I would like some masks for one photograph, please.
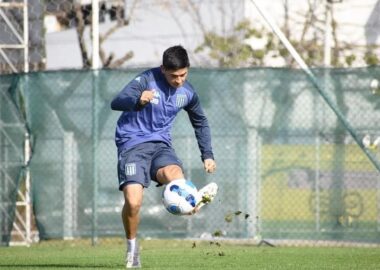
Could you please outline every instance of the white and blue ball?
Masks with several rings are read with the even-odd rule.
[[[162,200],[164,205],[168,212],[175,215],[187,215],[191,214],[195,207],[202,199],[198,192],[197,188],[195,186],[192,182],[187,180],[175,180],[166,185],[163,191],[162,196]]]

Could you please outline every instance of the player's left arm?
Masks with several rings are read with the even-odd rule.
[[[195,92],[190,102],[184,109],[188,114],[191,123],[194,129],[199,148],[201,153],[201,157],[204,164],[204,168],[206,172],[211,173],[215,171],[216,167],[216,163],[214,159],[211,142],[211,134],[209,125],[206,117],[201,106],[200,101],[198,96]]]

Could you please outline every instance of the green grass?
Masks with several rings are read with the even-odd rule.
[[[142,249],[141,259],[144,269],[232,269],[330,269],[380,269],[380,249],[374,248],[367,248],[285,247],[261,247],[246,245],[240,245],[223,242],[211,242],[168,240],[146,240],[139,242]],[[110,242],[101,243],[93,248],[88,242],[78,241],[45,241],[41,244],[35,245],[29,248],[25,247],[0,247],[0,269],[124,269],[124,242],[113,240]]]

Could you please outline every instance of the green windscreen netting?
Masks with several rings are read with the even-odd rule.
[[[324,100],[304,73],[300,70],[256,68],[252,69],[222,70],[191,69],[189,79],[198,92],[211,127],[214,151],[218,167],[214,175],[205,175],[193,130],[184,111],[178,116],[173,132],[173,144],[184,165],[186,177],[200,187],[211,181],[217,182],[220,188],[216,200],[193,217],[181,217],[170,215],[161,204],[161,188],[151,187],[145,191],[140,227],[140,237],[208,237],[216,234],[231,238],[249,238],[283,240],[323,240],[369,242],[380,242],[380,178],[374,162],[378,162],[379,149],[372,146],[364,152]],[[120,215],[123,199],[118,187],[116,168],[117,160],[113,131],[120,112],[110,111],[110,102],[123,86],[143,70],[101,70],[96,72],[88,71],[68,71],[46,72],[0,77],[2,95],[7,92],[15,78],[21,78],[15,88],[24,94],[27,120],[33,140],[33,154],[30,166],[32,181],[34,214],[41,239],[110,236],[124,235]],[[351,131],[361,139],[366,136],[372,143],[380,134],[380,95],[370,87],[372,79],[380,77],[380,67],[356,69],[317,69],[313,71],[334,106],[350,125]],[[8,111],[4,106],[13,106],[2,100],[1,123],[5,122]],[[0,205],[5,205],[10,196],[2,192]],[[5,182],[6,177],[2,169],[1,184]],[[8,146],[1,141],[1,149]],[[6,128],[2,124],[0,133]],[[8,223],[1,218],[1,224]]]
[[[17,194],[19,187],[20,180],[23,176],[24,157],[23,142],[26,131],[23,96],[22,95],[23,82],[20,80],[20,76],[15,76],[9,75],[0,77],[0,245],[8,245],[11,238],[12,225],[14,220]]]

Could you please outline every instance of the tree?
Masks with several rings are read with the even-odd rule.
[[[131,51],[125,53],[123,57],[116,59],[114,54],[115,53],[111,52],[107,55],[103,47],[104,42],[115,32],[121,28],[128,26],[133,16],[133,13],[138,2],[138,0],[133,0],[130,11],[126,18],[124,18],[124,10],[122,4],[114,6],[111,10],[112,14],[116,19],[114,25],[111,27],[104,33],[99,35],[100,58],[103,68],[116,68],[121,66],[127,61],[133,57],[133,52]],[[76,29],[78,35],[78,39],[82,57],[83,68],[90,68],[92,63],[91,57],[89,56],[85,41],[85,35],[86,21],[85,16],[90,17],[92,11],[88,12],[79,3],[75,3],[74,6],[76,22],[77,22]],[[90,27],[92,28],[92,23],[90,23]],[[91,35],[91,40],[93,38]]]
[[[82,1],[68,1],[56,2],[52,0],[47,0],[46,6],[47,12],[55,15],[59,23],[62,28],[75,28],[76,29],[82,60],[83,68],[90,68],[92,60],[86,41],[92,41],[92,4],[83,4]],[[125,53],[121,58],[115,60],[115,54],[111,52],[107,54],[103,46],[110,36],[122,28],[128,26],[133,17],[138,0],[133,0],[128,13],[123,11],[125,8],[123,0],[105,1],[99,1],[99,21],[104,23],[106,15],[108,15],[111,21],[111,26],[99,35],[100,59],[103,68],[114,68],[119,67],[124,63],[133,57],[133,52],[130,51]]]
[[[219,67],[243,67],[269,65],[270,66],[274,59],[282,59],[283,66],[295,67],[296,63],[272,32],[261,26],[253,25],[248,19],[244,19],[239,22],[233,27],[233,31],[225,33],[218,33],[211,30],[207,30],[207,26],[202,23],[199,7],[191,0],[187,0],[187,11],[193,13],[193,18],[197,19],[197,23],[203,34],[203,43],[199,45],[196,51],[198,53],[207,51],[210,58],[215,60]],[[282,29],[285,34],[294,47],[308,65],[314,67],[323,66],[323,59],[325,27],[324,16],[321,20],[319,15],[324,12],[320,7],[316,8],[314,2],[309,0],[307,9],[305,14],[302,14],[303,20],[295,27],[301,29],[300,34],[295,30],[290,29],[287,0],[284,4],[285,17]],[[368,48],[364,48],[365,53],[362,53],[363,49],[359,46],[338,40],[338,24],[334,17],[334,7],[332,4],[329,10],[331,17],[332,38],[334,42],[331,65],[337,67],[350,67],[361,61],[369,65],[375,65],[379,63],[379,59],[375,51],[380,46],[369,45]],[[262,44],[259,49],[255,44]]]
[[[232,33],[227,36],[222,36],[210,31],[204,33],[204,42],[196,48],[195,52],[198,53],[208,50],[209,58],[216,60],[218,66],[223,67],[230,68],[256,66],[264,64],[265,48],[258,49],[254,49],[245,41],[254,38],[259,39],[263,37],[264,30],[251,27],[249,20],[243,20],[237,24]],[[266,49],[270,49],[272,38],[266,45]],[[265,33],[269,36],[271,34]]]

